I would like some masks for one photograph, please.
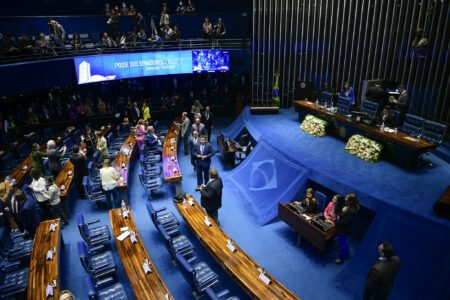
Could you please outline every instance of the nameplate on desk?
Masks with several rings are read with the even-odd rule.
[[[148,260],[146,260],[143,264],[143,269],[146,275],[147,274],[152,273],[152,270],[149,263],[148,264]]]
[[[173,300],[173,297],[167,293],[165,295],[165,299],[168,300]]]
[[[190,200],[189,198],[188,203],[190,206],[194,206],[194,202],[191,198]]]
[[[49,232],[55,232],[56,228],[58,225],[57,223],[51,223],[49,227]]]
[[[132,244],[137,243],[137,239],[136,234],[131,234],[130,237]]]
[[[24,165],[22,169],[24,170],[24,171],[28,169],[28,166],[26,165]]]
[[[126,231],[130,228],[126,227],[121,227],[120,230],[122,232]]]
[[[407,136],[404,138],[410,141],[416,142],[420,141],[416,138],[408,136]]]
[[[204,222],[209,228],[211,225],[212,225],[208,217],[205,217]]]
[[[47,285],[45,293],[46,297],[46,298],[50,296],[53,296],[54,294],[53,290],[53,286],[49,284],[50,285]]]
[[[124,232],[117,237],[118,240],[121,241],[122,241],[127,238],[130,234],[130,232],[128,231],[126,231]]]
[[[231,252],[235,252],[236,250],[236,249],[230,240],[229,239],[227,243],[227,247]]]
[[[48,250],[46,254],[46,260],[52,260],[53,258],[53,252],[52,250]]]
[[[271,280],[262,272],[260,272],[259,277],[266,285],[269,285],[271,282]]]
[[[128,218],[129,216],[128,211],[127,210],[123,210],[122,213],[122,217],[124,218]]]

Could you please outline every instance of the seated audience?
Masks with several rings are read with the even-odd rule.
[[[346,97],[350,99],[350,103],[351,105],[355,105],[356,101],[353,88],[349,83],[350,82],[346,81],[343,86],[340,93],[340,96]]]
[[[378,123],[379,125],[387,127],[392,128],[396,127],[396,116],[391,111],[391,109],[389,105],[385,105],[378,118]]]
[[[71,43],[73,47],[74,50],[77,51],[83,47],[83,43],[79,34],[78,33],[74,33],[73,36]]]
[[[176,11],[178,15],[182,15],[186,13],[186,7],[184,5],[182,0],[180,0],[178,5],[176,9]]]
[[[128,16],[133,16],[137,15],[137,11],[134,6],[133,4],[130,4],[128,11]]]
[[[44,33],[40,33],[39,36],[38,40],[36,42],[36,48],[39,49],[40,53],[43,54],[50,54],[57,55],[56,51],[54,49],[53,44],[49,41],[47,41],[45,36]]]
[[[172,28],[167,24],[161,29],[161,30],[164,40],[168,41],[171,40],[172,40],[173,32]]]
[[[138,45],[145,46],[147,43],[147,36],[144,29],[141,29],[137,34],[137,42],[140,44]]]
[[[325,222],[326,221],[334,224],[334,222],[336,218],[340,213],[345,204],[345,198],[340,195],[334,195],[332,199],[328,204],[324,211]]]
[[[161,44],[162,40],[160,36],[156,33],[153,33],[148,40],[148,42],[154,46],[157,45]]]
[[[181,33],[178,26],[176,25],[175,24],[172,31],[171,40],[178,41],[180,40],[181,34]]]
[[[107,34],[109,33],[104,32],[101,39],[101,42],[104,47],[109,47],[107,48],[115,47],[117,46],[116,42]]]

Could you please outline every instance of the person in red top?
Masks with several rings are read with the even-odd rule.
[[[326,221],[334,224],[334,222],[337,217],[345,204],[345,198],[338,194],[333,196],[332,201],[330,201],[324,211],[325,222]]]

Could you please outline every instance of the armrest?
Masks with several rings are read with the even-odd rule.
[[[191,247],[191,245],[187,244],[182,247],[178,249],[178,251],[182,251],[187,249]]]
[[[168,231],[165,232],[170,236],[174,235],[179,233],[179,231],[177,227],[176,229]]]
[[[96,289],[97,288],[100,286],[110,283],[114,281],[113,277],[108,277],[101,280],[98,280],[95,285]]]
[[[195,256],[190,257],[192,258],[186,259],[187,262],[191,263],[197,259],[199,257]]]
[[[10,254],[17,252],[23,249],[25,247],[21,246],[17,246],[15,247],[14,247],[4,251],[5,253]]]
[[[163,228],[166,230],[170,230],[176,228],[178,228],[178,224],[174,222],[172,222],[166,225],[163,225]]]
[[[92,224],[100,222],[100,219],[96,219],[98,220],[95,220],[87,222],[87,224],[88,226]]]
[[[203,278],[204,283],[205,282],[213,279],[217,276],[213,273],[210,273],[210,274]]]
[[[166,210],[166,207],[162,208],[160,208],[155,210],[156,213],[158,213]]]
[[[222,297],[228,294],[229,292],[230,291],[226,289],[218,293],[217,294],[216,296],[218,297]]]
[[[88,249],[88,253],[91,254],[103,249],[104,249],[104,245],[100,245],[96,246],[93,246]]]
[[[14,240],[17,238],[25,236],[24,235],[24,233],[19,233],[12,235],[11,233],[11,238]]]
[[[99,236],[101,237],[90,239],[91,244],[92,243],[94,243],[102,241],[104,239],[103,236]]]
[[[108,265],[107,261],[106,263],[104,263],[96,267],[98,268],[94,269],[95,272],[96,270],[96,272],[106,268],[103,267],[109,266]]]

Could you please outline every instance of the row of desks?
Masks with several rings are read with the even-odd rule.
[[[206,214],[192,195],[187,195],[187,202],[192,201],[193,205],[179,203],[175,204],[177,209],[191,229],[196,235],[209,252],[217,261],[242,287],[252,298],[259,299],[299,299],[295,295],[284,286],[271,275],[265,271],[265,276],[271,280],[270,284],[264,283],[260,277],[260,270],[264,269],[259,265],[237,245],[232,243],[236,249],[233,253],[227,246],[227,242],[232,239],[226,234],[210,219],[212,226],[207,226],[204,221]]]
[[[178,154],[177,156],[178,143],[180,126],[175,124],[181,122],[181,118],[177,118],[174,123],[170,124],[164,143],[162,153],[162,160],[164,179],[167,182],[173,182],[171,183],[181,182],[182,178],[180,167],[178,163]]]
[[[113,165],[113,167],[117,170],[121,177],[117,187],[120,190],[127,190],[128,186],[128,179],[130,162],[133,155],[135,151],[136,145],[136,138],[134,133],[130,133],[125,140],[119,152],[115,158]]]

